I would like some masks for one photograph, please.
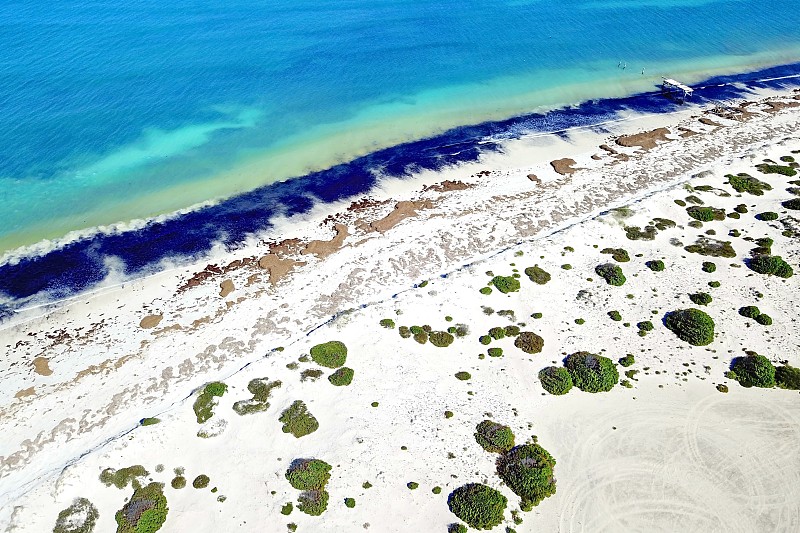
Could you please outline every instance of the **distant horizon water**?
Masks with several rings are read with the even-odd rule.
[[[536,0],[506,0],[489,5],[475,1],[424,3],[414,0],[381,0],[368,5],[352,0],[278,2],[268,6],[248,0],[194,0],[175,6],[144,0],[133,5],[72,0],[47,5],[31,0],[13,0],[0,8],[0,200],[0,254],[79,231],[147,219],[230,197],[215,213],[242,221],[219,238],[229,244],[251,231],[268,226],[269,215],[307,210],[310,197],[326,200],[369,189],[368,166],[401,160],[410,165],[442,134],[474,143],[468,136],[493,134],[516,118],[565,106],[577,106],[581,114],[601,116],[604,104],[594,110],[580,104],[599,99],[619,99],[652,91],[663,74],[693,84],[711,78],[800,62],[800,35],[783,30],[800,21],[796,6],[787,0],[756,6],[743,0],[566,0],[554,4]],[[135,239],[164,247],[156,256],[191,256],[210,248],[213,232],[207,231],[190,243],[145,232],[138,224]],[[0,284],[0,291],[17,298],[59,286],[67,274],[44,269],[32,285],[18,278]],[[129,272],[139,272],[156,257],[150,251],[132,258],[116,249]],[[208,210],[179,216],[178,228],[208,224]],[[263,187],[289,179],[279,192],[259,192]],[[99,272],[77,285],[95,282]]]

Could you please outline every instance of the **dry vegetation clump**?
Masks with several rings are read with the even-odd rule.
[[[240,415],[246,415],[266,411],[270,405],[268,401],[273,389],[281,387],[281,381],[271,381],[267,378],[256,378],[249,382],[247,388],[249,392],[253,395],[252,398],[235,402],[232,407],[235,412]]]
[[[732,258],[736,257],[736,253],[731,245],[730,241],[723,241],[702,236],[697,238],[695,243],[684,247],[687,252],[700,254],[706,256]]]
[[[535,333],[527,331],[524,331],[519,333],[515,340],[514,345],[525,353],[532,354],[536,354],[541,352],[544,344],[544,339]]]
[[[530,280],[537,284],[541,285],[545,284],[551,280],[551,275],[547,272],[541,268],[537,264],[532,267],[529,267],[524,270],[524,273],[528,276]]]
[[[59,512],[55,525],[53,529],[53,533],[93,533],[99,514],[95,505],[86,498],[81,497],[75,499],[71,505]]]
[[[325,462],[317,459],[296,459],[290,466],[285,475],[292,487],[303,492],[299,495],[297,508],[301,511],[312,516],[319,516],[326,510],[329,498],[329,494],[324,489],[330,477],[331,466]]]
[[[112,468],[107,468],[102,471],[99,477],[100,481],[107,487],[114,486],[119,489],[123,489],[130,485],[135,489],[141,486],[138,479],[148,476],[149,472],[141,465],[134,465],[129,467],[123,468],[116,470]]]
[[[606,248],[601,250],[601,254],[607,254],[612,256],[612,259],[618,262],[630,262],[630,257],[628,253],[625,249],[619,248]]]
[[[115,518],[118,526],[117,533],[154,533],[160,529],[166,519],[168,513],[167,500],[163,493],[163,484],[153,482],[144,487],[137,488],[128,502],[116,513]]]

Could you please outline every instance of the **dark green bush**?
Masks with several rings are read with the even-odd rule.
[[[556,485],[554,474],[555,459],[543,448],[537,444],[527,444],[517,446],[505,454],[498,460],[497,473],[506,484],[521,500],[520,506],[523,511],[529,511],[543,500],[556,493]]]
[[[82,497],[74,499],[71,505],[59,512],[55,525],[53,529],[53,533],[92,533],[99,517],[99,513],[95,505],[88,499]]]
[[[385,328],[390,329],[394,329],[395,327],[395,322],[391,319],[388,318],[380,320],[380,325]]]
[[[429,334],[429,339],[432,344],[437,347],[447,347],[452,344],[454,340],[454,336],[448,332],[440,331],[434,331]]]
[[[620,365],[627,368],[635,364],[635,357],[631,354],[627,354],[627,355],[619,359],[618,361]]]
[[[651,270],[655,272],[660,272],[665,269],[665,265],[663,260],[650,260],[645,263],[647,267]]]
[[[651,321],[642,321],[637,323],[637,328],[642,331],[648,332],[653,330],[655,328],[654,327]]]
[[[696,346],[704,346],[710,344],[714,339],[714,321],[709,315],[699,309],[689,308],[690,309],[679,310],[671,312],[666,315],[664,320],[665,326],[682,340]]]
[[[538,284],[543,285],[551,280],[551,275],[547,272],[539,267],[537,264],[532,267],[527,267],[524,271],[531,281]]]
[[[285,516],[286,516],[290,515],[293,510],[293,506],[292,502],[288,502],[282,506],[281,510],[281,514]]]
[[[327,508],[329,499],[329,495],[327,491],[320,489],[318,490],[308,490],[301,493],[298,497],[298,503],[297,508],[302,512],[311,516],[320,516]]]
[[[193,405],[193,409],[198,423],[203,423],[213,416],[213,408],[215,404],[214,397],[221,397],[227,390],[227,385],[221,382],[211,382],[205,386],[197,398]]]
[[[354,369],[347,367],[343,367],[338,369],[328,377],[329,382],[335,386],[346,386],[350,385],[353,379],[354,375]]]
[[[573,385],[572,378],[568,370],[562,367],[551,366],[541,369],[538,376],[545,391],[554,395],[562,395],[568,393],[571,389]]]
[[[149,472],[141,465],[133,465],[128,467],[119,469],[107,468],[102,471],[99,477],[100,481],[107,487],[114,486],[119,489],[124,489],[130,484],[135,489],[140,486],[137,478],[148,476]]]
[[[448,504],[450,511],[472,528],[488,530],[500,524],[504,519],[504,512],[507,505],[507,498],[498,491],[482,484],[470,483],[454,490],[448,497]]]
[[[304,402],[297,400],[281,413],[279,421],[283,423],[282,431],[285,433],[290,433],[297,438],[305,436],[317,430],[319,426],[317,419],[309,412]]]
[[[607,282],[607,284],[614,286],[620,286],[624,284],[626,280],[622,270],[619,266],[609,263],[599,265],[595,268],[595,272]]]
[[[463,371],[460,371],[455,374],[456,378],[462,381],[465,381],[471,379],[471,374],[467,372]]]
[[[519,333],[515,340],[514,345],[525,353],[532,354],[536,354],[541,352],[543,347],[544,341],[542,337],[532,332],[523,331]]]
[[[290,466],[285,474],[286,478],[292,487],[298,490],[319,490],[324,488],[330,477],[331,466],[322,460],[314,459],[296,459]]]
[[[492,338],[496,340],[503,339],[505,336],[505,329],[501,327],[494,327],[489,330],[489,334]]]
[[[157,424],[161,422],[162,421],[158,418],[152,417],[148,417],[140,420],[140,425],[143,426],[148,426]]]
[[[710,207],[690,206],[686,210],[690,217],[702,222],[708,222],[716,220],[724,220],[725,216],[724,210]]]
[[[783,260],[781,256],[759,255],[746,261],[747,266],[752,270],[758,273],[768,275],[774,275],[785,279],[793,276],[793,270],[791,266]]]
[[[501,348],[489,348],[488,351],[488,355],[491,357],[501,357],[503,354],[503,349]]]
[[[489,335],[484,335],[480,337],[479,338],[479,342],[483,345],[488,345],[492,342],[492,337]]]
[[[420,485],[416,482],[412,482],[409,482],[406,484],[408,489],[412,490],[416,490],[419,486]]]
[[[492,289],[489,287],[484,287],[479,290],[479,291],[481,294],[488,295],[492,293]]]
[[[329,368],[338,368],[345,364],[347,353],[347,348],[344,343],[337,341],[331,341],[313,346],[310,351],[311,357],[313,361],[322,366]]]
[[[511,325],[504,327],[505,336],[510,337],[516,337],[520,332],[520,328],[517,326]]]
[[[447,533],[468,533],[468,531],[467,527],[462,524],[458,523],[453,523],[448,525]]]
[[[738,313],[742,316],[754,319],[760,315],[761,313],[757,306],[744,306],[739,309]]]
[[[702,265],[702,270],[707,273],[712,273],[716,271],[716,264],[712,262],[703,262]]]
[[[619,248],[606,248],[600,251],[603,254],[610,254],[615,261],[620,262],[630,262],[630,257],[628,253],[625,249]]]
[[[354,498],[345,498],[344,502],[346,507],[350,508],[354,508],[356,503]]]
[[[171,481],[171,485],[173,489],[181,489],[185,487],[187,483],[187,481],[185,477],[181,476],[175,476]]]
[[[606,392],[612,389],[619,379],[619,375],[614,362],[605,357],[583,351],[568,355],[564,363],[572,379],[573,384],[582,391],[594,393],[599,392]]]
[[[485,420],[476,425],[476,431],[474,435],[477,442],[484,450],[494,453],[504,453],[514,447],[514,435],[510,427],[489,420]]]
[[[195,489],[202,489],[207,487],[211,479],[205,474],[201,474],[194,479],[192,484]]]
[[[432,493],[437,495],[441,493],[442,489],[440,488],[442,487],[436,486],[432,488]]]
[[[726,175],[732,188],[740,193],[747,193],[758,196],[764,195],[763,190],[772,190],[772,187],[768,184],[755,178],[743,173],[736,175]]]
[[[689,295],[690,300],[697,305],[707,305],[712,302],[712,297],[707,293],[701,292],[697,292],[699,293],[694,293]]]
[[[751,353],[750,355],[736,358],[732,361],[731,370],[735,376],[735,379],[744,387],[753,387],[770,388],[776,386],[776,370],[773,364],[765,357],[759,354]]]
[[[800,198],[794,198],[789,200],[782,202],[782,206],[787,209],[794,210],[800,210]]]
[[[755,317],[755,321],[760,324],[766,326],[772,325],[773,322],[771,317],[768,315],[763,313]]]
[[[779,217],[778,213],[769,211],[770,212],[763,212],[755,215],[756,220],[767,221],[773,221],[778,219]]]
[[[612,310],[607,313],[610,318],[614,321],[619,321],[623,320],[621,315],[618,311],[614,310]]]
[[[768,174],[778,174],[790,177],[796,175],[796,171],[792,167],[788,166],[772,164],[763,163],[756,165],[756,168],[763,173]]]
[[[151,483],[144,487],[137,488],[129,501],[116,513],[115,518],[118,526],[117,533],[154,533],[160,529],[166,519],[168,513],[167,500],[163,493],[163,485],[159,483]]]
[[[509,276],[496,276],[491,280],[491,284],[498,289],[501,293],[505,294],[511,292],[515,292],[519,290],[521,285],[519,281],[513,277]]]
[[[784,389],[795,390],[800,390],[800,369],[787,365],[776,367],[775,378],[777,386]]]
[[[257,378],[250,381],[248,385],[248,391],[254,396],[250,399],[235,402],[232,408],[238,415],[244,415],[266,411],[269,406],[268,400],[273,389],[281,387],[281,381],[274,381],[270,382],[268,378]]]

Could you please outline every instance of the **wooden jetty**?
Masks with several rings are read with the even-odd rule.
[[[662,94],[668,96],[677,100],[682,101],[692,96],[693,92],[692,88],[673,79],[669,78],[662,78]]]

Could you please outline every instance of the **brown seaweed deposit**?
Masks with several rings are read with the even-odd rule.
[[[671,133],[669,129],[662,127],[649,131],[631,135],[621,136],[614,141],[619,145],[627,148],[638,147],[645,151],[650,150],[656,147],[659,141],[664,142],[669,142],[667,135]]]

